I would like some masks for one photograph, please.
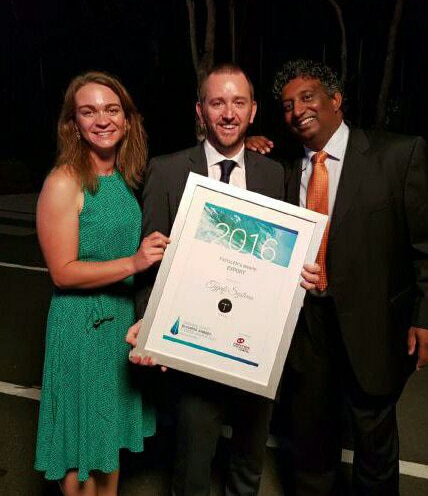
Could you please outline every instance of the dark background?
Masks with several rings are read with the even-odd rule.
[[[194,113],[196,79],[191,56],[186,0],[0,0],[0,365],[0,380],[12,384],[19,392],[23,386],[40,386],[46,317],[52,289],[48,274],[36,270],[45,265],[37,241],[35,226],[36,193],[55,158],[56,124],[64,92],[71,78],[84,71],[92,69],[106,70],[116,74],[130,91],[144,117],[150,140],[150,155],[155,155],[190,146],[195,142]],[[235,0],[236,61],[249,72],[255,83],[259,114],[251,132],[275,136],[276,141],[284,136],[281,113],[271,97],[272,75],[286,59],[308,57],[325,61],[340,70],[340,31],[335,11],[328,0]],[[371,127],[375,121],[376,106],[384,65],[389,27],[396,0],[336,0],[342,5],[348,44],[347,116],[353,123]],[[387,128],[401,132],[428,136],[427,60],[428,50],[428,0],[405,0],[397,44],[397,54],[387,116]],[[33,470],[38,404],[32,399],[0,393],[0,495],[5,496],[58,496],[58,485],[43,483],[42,474]],[[122,493],[130,496],[168,494],[172,460],[164,454],[172,451],[171,431],[158,429],[158,433],[142,455],[124,461],[121,485]],[[427,370],[413,375],[398,406],[402,460],[419,464],[423,471],[428,464]],[[229,0],[217,0],[216,63],[231,59]],[[282,469],[269,449],[260,494],[281,495],[280,478]],[[428,495],[427,479],[401,474],[400,479],[401,495],[406,496]],[[205,23],[205,0],[195,0],[201,42]],[[222,462],[226,449],[217,461],[217,487],[221,487]]]
[[[190,146],[194,143],[194,108],[196,79],[191,56],[187,7],[184,0],[0,0],[0,126],[0,193],[17,193],[37,190],[54,161],[56,122],[65,89],[70,79],[79,73],[91,69],[106,70],[118,76],[129,90],[142,114],[149,135],[151,156]],[[340,30],[335,11],[328,0],[235,0],[236,61],[249,72],[254,81],[260,110],[251,133],[282,137],[281,115],[271,95],[272,78],[275,71],[286,59],[301,57],[322,60],[340,71]],[[346,116],[354,123],[368,127],[373,125],[385,58],[389,27],[396,0],[337,0],[342,7],[347,31],[348,65]],[[428,135],[427,61],[428,57],[428,0],[406,0],[399,29],[395,67],[387,114],[387,128],[409,134]],[[215,63],[231,59],[229,0],[217,0],[216,44]],[[205,1],[195,0],[201,45],[205,24]]]

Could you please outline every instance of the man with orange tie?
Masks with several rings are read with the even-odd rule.
[[[290,418],[283,422],[289,426],[295,489],[286,494],[308,495],[343,495],[337,487],[337,472],[341,457],[341,433],[342,405],[348,407],[352,424],[354,444],[353,489],[358,496],[398,496],[399,454],[395,406],[410,372],[428,364],[428,152],[424,139],[377,132],[368,132],[348,126],[343,120],[341,84],[335,74],[325,65],[304,60],[286,63],[276,75],[273,92],[282,105],[286,125],[303,146],[303,154],[291,163],[286,188],[288,202],[329,214],[330,222],[317,260],[322,269],[318,288],[307,295],[294,337],[283,380],[283,392]]]

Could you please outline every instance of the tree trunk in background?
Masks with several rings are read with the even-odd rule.
[[[189,30],[193,63],[198,84],[200,81],[212,67],[214,62],[215,35],[216,17],[216,12],[214,0],[205,0],[207,12],[205,34],[205,38],[203,50],[200,50],[197,38],[195,7],[195,0],[186,0],[189,18]]]
[[[196,24],[195,5],[195,0],[186,0],[189,18],[189,31],[193,64],[194,68],[198,87],[200,82],[212,67],[214,63],[215,34],[216,18],[216,12],[214,0],[205,0],[207,11],[204,46],[202,54],[198,44]],[[204,126],[195,115],[195,134],[198,142],[202,142],[206,136],[206,130]]]
[[[403,5],[405,0],[396,0],[394,12],[389,31],[387,49],[385,61],[384,70],[377,106],[375,125],[376,128],[380,128],[384,127],[389,93],[392,81],[395,58],[396,50],[396,42],[399,24],[402,16]]]
[[[229,0],[229,19],[230,31],[231,53],[231,61],[236,64],[236,47],[235,24],[235,0]]]
[[[356,89],[357,93],[357,114],[356,123],[358,127],[362,126],[363,119],[364,99],[364,92],[365,82],[363,74],[363,57],[364,43],[361,37],[359,44],[358,60],[357,73],[357,85]]]
[[[345,84],[347,76],[347,47],[346,30],[340,5],[334,0],[328,0],[329,2],[334,8],[336,12],[341,31],[342,40],[341,43],[341,77],[342,87]]]
[[[188,8],[189,26],[189,33],[191,46],[192,60],[196,75],[197,75],[198,71],[199,62],[198,45],[197,41],[196,28],[195,9],[194,0],[186,0],[187,10]]]

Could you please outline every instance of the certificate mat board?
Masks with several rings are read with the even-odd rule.
[[[198,175],[190,173],[170,236],[171,240],[160,267],[140,329],[137,347],[130,353],[142,356],[148,355],[160,364],[274,399],[305,292],[300,283],[303,263],[314,263],[327,221],[326,216]]]

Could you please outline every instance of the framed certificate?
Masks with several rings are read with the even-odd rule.
[[[303,263],[314,263],[327,221],[326,216],[198,175],[190,173],[170,236],[171,242],[166,251],[140,328],[137,347],[130,353],[150,356],[160,364],[274,399],[305,292],[300,283]]]

